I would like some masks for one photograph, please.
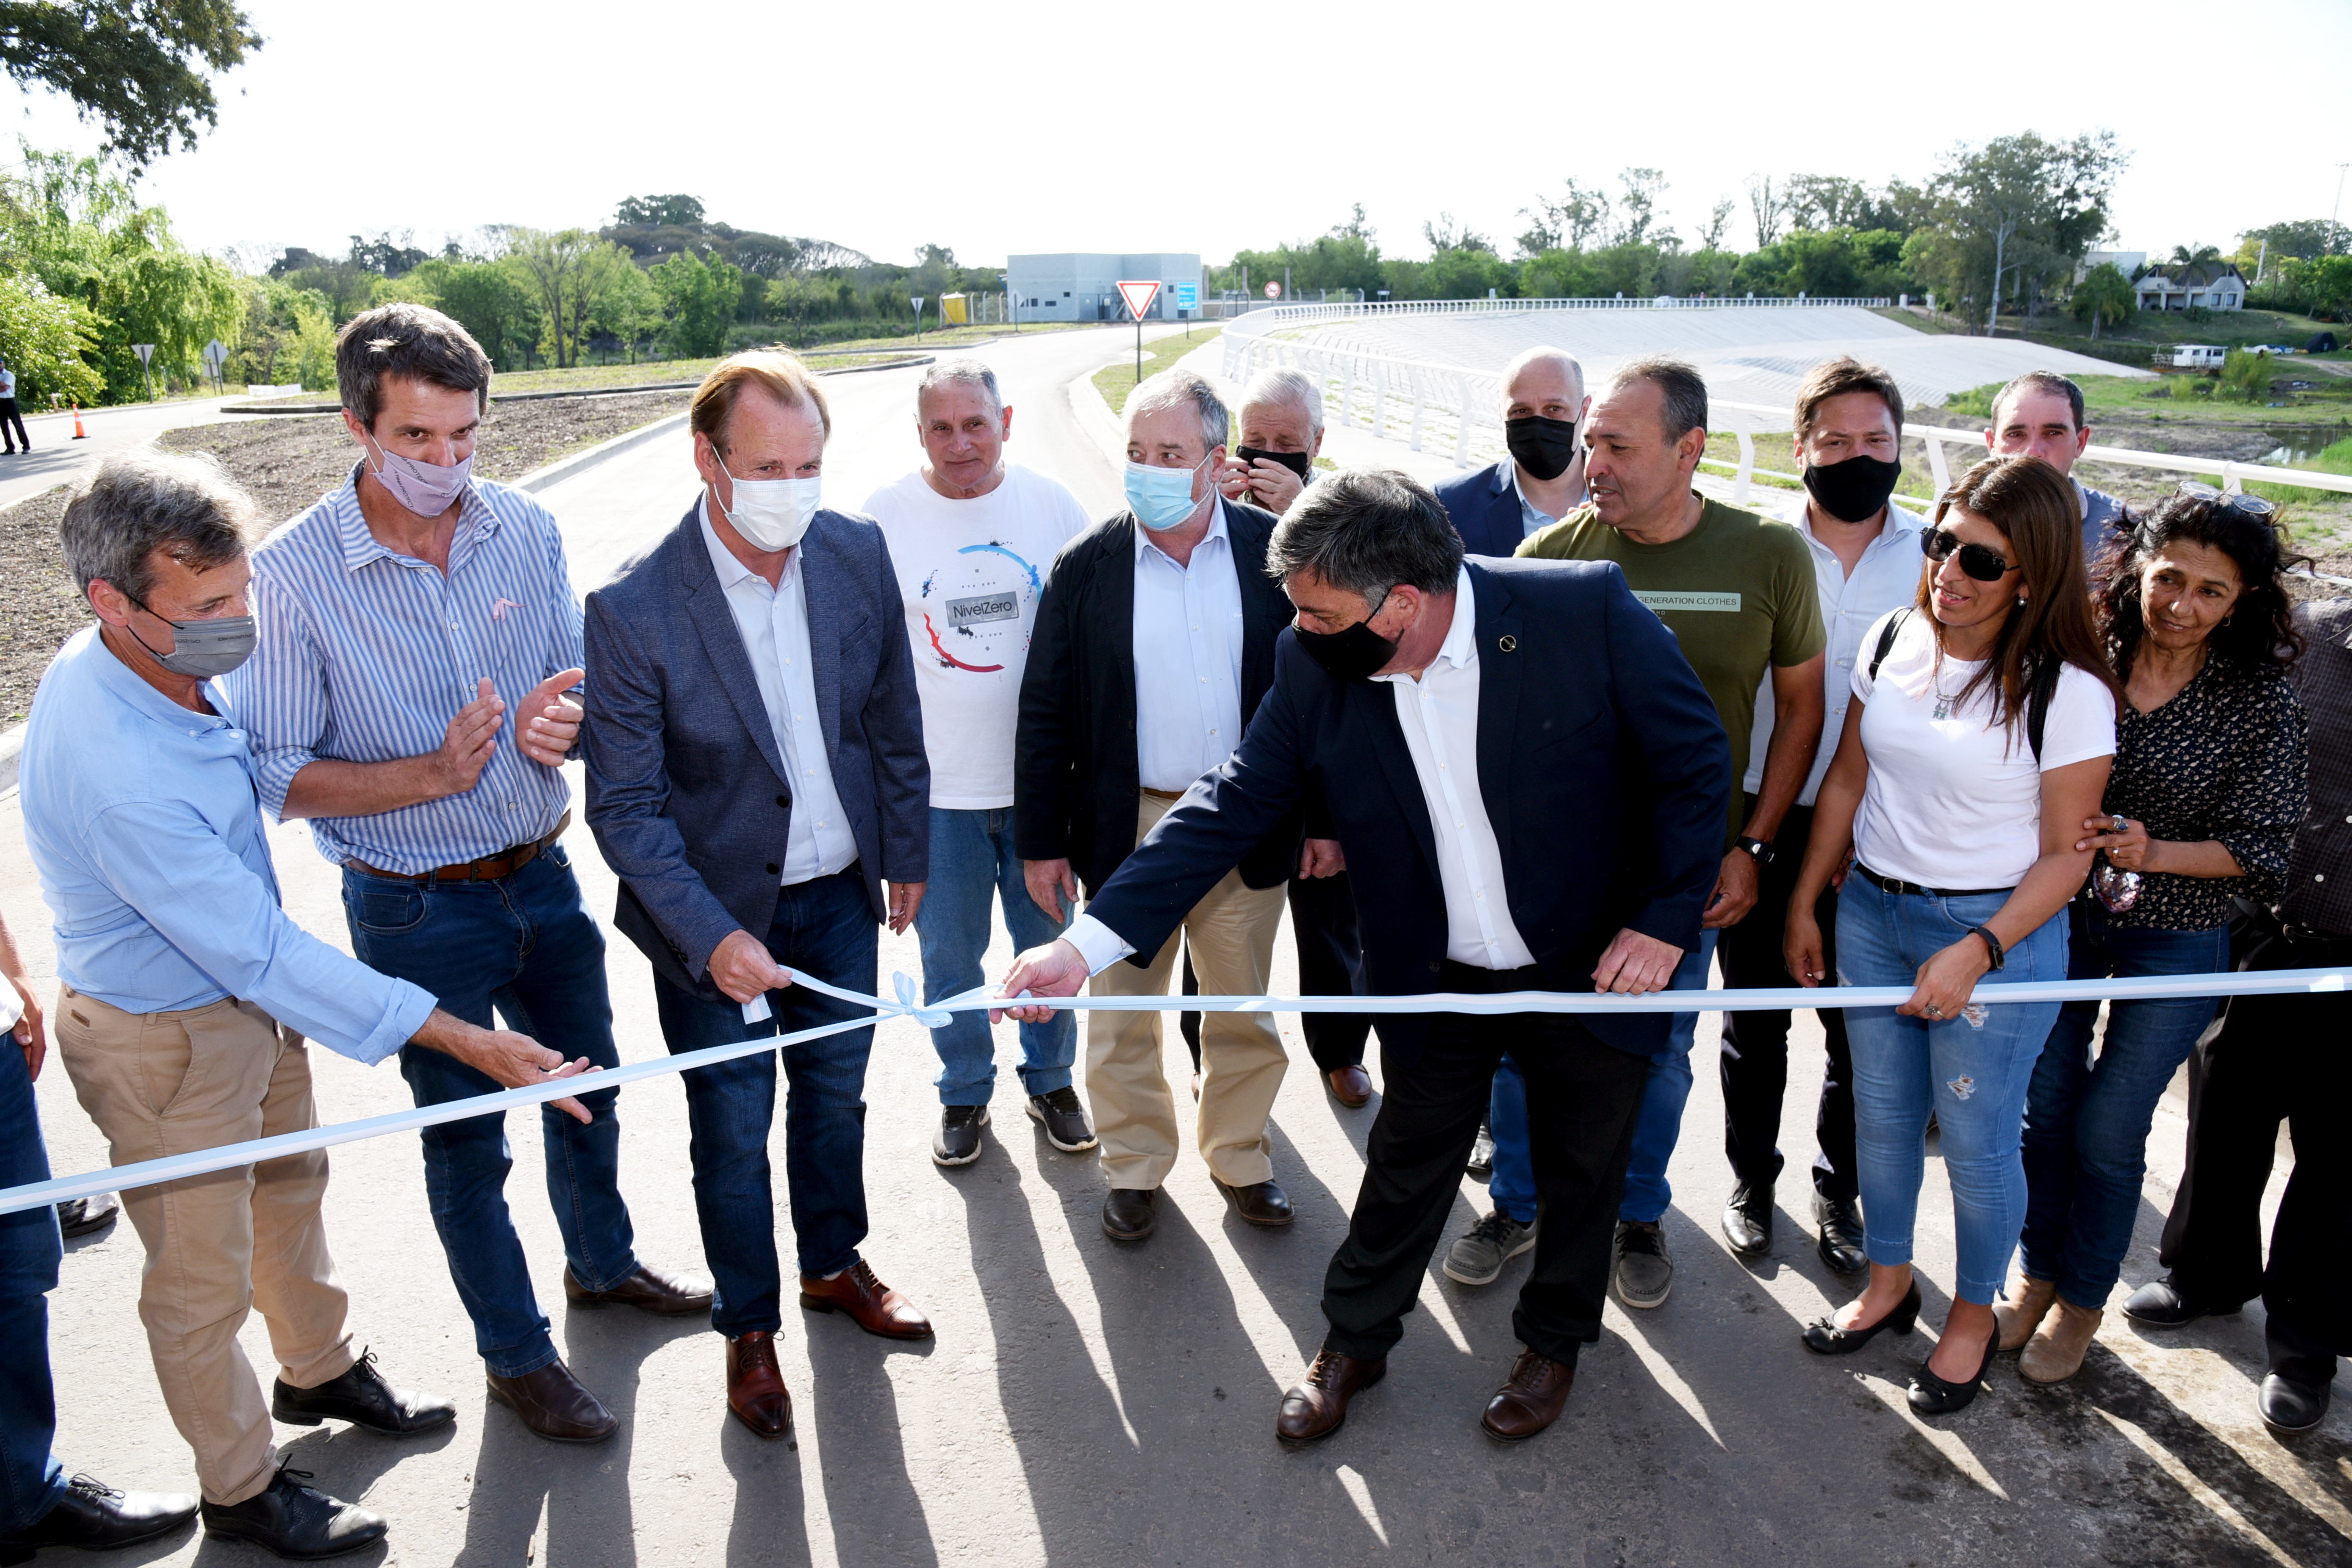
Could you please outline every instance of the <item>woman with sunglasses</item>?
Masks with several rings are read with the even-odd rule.
[[[2306,724],[2288,674],[2301,646],[2284,584],[2283,545],[2270,502],[2191,483],[2144,519],[2103,561],[2099,617],[2124,695],[2115,762],[2101,813],[2083,820],[2076,847],[2105,856],[2070,910],[2070,978],[2221,973],[2231,968],[2228,927],[2233,896],[2267,901],[2279,886],[2305,804]],[[2044,1046],[2028,1093],[2022,1146],[2029,1194],[2017,1280],[1997,1310],[2002,1350],[2021,1349],[2020,1375],[2040,1384],[2062,1382],[2078,1371],[2133,1237],[2155,1105],[2217,1011],[2213,997],[2115,1000],[2095,1059],[2090,1052],[2098,1004],[2065,1005]]]
[[[1955,1207],[1957,1267],[1950,1311],[1934,1352],[1912,1375],[1908,1402],[1923,1415],[1957,1411],[1972,1401],[1998,1343],[1993,1309],[2025,1215],[2019,1134],[2027,1087],[2058,1004],[2000,1003],[2000,985],[2058,980],[2067,973],[2065,911],[2094,860],[2078,825],[2099,809],[2114,751],[2116,697],[2088,601],[2074,490],[2039,458],[2011,456],[1977,463],[1938,501],[1916,605],[1893,612],[1864,636],[1839,747],[1818,795],[1814,827],[1790,903],[1784,948],[1791,974],[1806,987],[1827,982],[1814,901],[1853,854],[1838,901],[1839,984],[1912,988],[1899,1007],[1846,1007],[1857,1121],[1857,1166],[1871,1277],[1862,1295],[1802,1331],[1808,1350],[1849,1354],[1886,1329],[1906,1333],[1922,1308],[1911,1261],[1927,1121],[1935,1115]]]

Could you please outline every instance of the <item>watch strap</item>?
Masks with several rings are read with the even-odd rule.
[[[2005,967],[2005,950],[1996,936],[1986,926],[1979,925],[1969,928],[1969,933],[1978,937],[1984,942],[1990,958],[1990,966],[1993,971],[1999,971]]]

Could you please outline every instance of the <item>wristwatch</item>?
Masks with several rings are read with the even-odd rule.
[[[1776,853],[1771,842],[1743,836],[1736,839],[1737,847],[1748,853],[1760,866],[1771,864]]]

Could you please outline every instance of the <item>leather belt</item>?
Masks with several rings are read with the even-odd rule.
[[[571,823],[571,813],[568,808],[554,829],[542,838],[511,847],[498,854],[416,874],[398,873],[382,869],[351,858],[345,864],[352,868],[377,878],[421,885],[432,885],[446,881],[495,881],[507,878],[526,866],[560,839]]]
[[[1853,870],[1873,884],[1890,894],[1947,899],[1975,897],[2012,892],[2014,889],[2001,888],[1969,889],[1938,889],[1885,877],[1856,861]]]
[[[1181,799],[1184,791],[1171,791],[1153,788],[1149,786],[1139,786],[1142,795],[1160,799],[1171,801]]]

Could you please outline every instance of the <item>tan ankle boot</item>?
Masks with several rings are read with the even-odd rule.
[[[2005,1292],[2007,1300],[1995,1303],[1992,1310],[1996,1319],[1999,1349],[2003,1352],[2017,1351],[2027,1342],[2056,1300],[2054,1283],[2021,1276],[2009,1285]]]
[[[2021,1378],[2046,1385],[2066,1381],[2079,1371],[2088,1348],[2104,1318],[2104,1310],[2081,1308],[2060,1299],[2024,1348],[2018,1363]]]

